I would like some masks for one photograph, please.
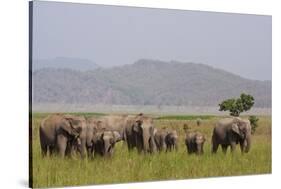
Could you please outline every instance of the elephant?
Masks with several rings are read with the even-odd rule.
[[[76,141],[81,134],[82,130],[86,125],[86,121],[84,117],[80,116],[67,115],[59,114],[51,114],[42,120],[39,130],[40,142],[42,154],[43,157],[46,157],[48,150],[50,155],[57,153],[62,157],[65,157],[65,155],[70,155],[71,150],[70,150],[73,143],[78,142]]]
[[[213,128],[212,143],[212,152],[215,153],[217,152],[219,145],[221,145],[223,152],[226,153],[227,151],[228,146],[231,146],[231,152],[235,151],[236,145],[236,144],[240,143],[240,148],[242,153],[246,152],[245,153],[249,152],[251,145],[251,125],[249,120],[238,118],[240,117],[228,117],[230,118],[226,118],[219,120],[216,124],[214,130]]]
[[[185,142],[185,146],[186,144],[188,154],[197,153],[195,154],[200,155],[204,153],[203,147],[206,140],[205,136],[202,133],[198,132],[187,132],[186,135]]]
[[[114,131],[104,130],[104,129],[94,134],[93,139],[93,147],[92,151],[96,154],[98,154],[101,156],[110,157],[113,155],[115,143],[116,143],[122,140],[122,138],[118,131]]]
[[[119,142],[122,138],[119,132],[111,130],[112,129],[111,127],[107,127],[107,125],[103,119],[98,118],[94,117],[91,117],[87,119],[87,125],[85,131],[85,135],[79,137],[81,141],[81,145],[85,146],[89,160],[94,158],[94,154],[99,154],[103,156],[110,156],[113,152],[113,148],[116,142]]]
[[[155,129],[154,139],[157,151],[166,151],[167,147],[166,144],[165,139],[168,133],[166,129],[167,128],[164,128],[160,130]]]
[[[176,130],[173,130],[169,132],[168,133],[165,138],[165,142],[167,147],[166,150],[167,151],[172,151],[170,150],[175,149],[177,152],[178,147],[177,140],[178,140],[178,136]]]
[[[139,153],[143,152],[146,153],[152,153],[156,151],[156,147],[154,137],[156,131],[153,124],[153,119],[140,113],[141,114],[139,114],[135,116],[127,116],[125,129],[124,136],[128,146],[129,151],[136,147]]]
[[[104,127],[101,121],[94,117],[91,117],[87,119],[87,124],[86,128],[85,135],[82,136],[84,137],[79,137],[84,141],[83,146],[84,144],[87,151],[87,155],[89,159],[92,159],[94,156],[94,152],[93,141],[96,134],[96,133]]]
[[[129,116],[125,115],[106,115],[108,116],[104,116],[98,119],[100,121],[103,123],[103,127],[107,129],[105,130],[117,131],[120,135],[123,141],[124,139],[124,131],[126,123],[127,117]]]

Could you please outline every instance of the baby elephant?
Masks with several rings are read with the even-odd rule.
[[[122,139],[119,133],[120,132],[115,131],[104,130],[100,131],[99,131],[94,135],[93,140],[93,147],[92,152],[101,156],[110,157],[113,155],[114,149],[115,144],[120,141]]]
[[[176,130],[173,130],[169,132],[168,133],[165,138],[166,147],[166,151],[171,151],[173,149],[177,150],[178,148],[177,139],[178,141],[178,136]]]
[[[192,133],[187,133],[186,136],[185,143],[187,148],[187,152],[190,154],[194,153],[199,154],[197,155],[203,154],[203,147],[205,140],[206,140],[204,135],[202,133],[198,132],[190,132]]]
[[[166,144],[165,139],[168,133],[166,129],[167,128],[162,128],[164,129],[158,129],[160,130],[155,129],[154,138],[156,146],[157,151],[161,152],[162,151],[166,151]]]

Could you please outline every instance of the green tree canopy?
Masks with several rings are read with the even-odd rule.
[[[248,94],[241,93],[240,98],[234,99],[236,98],[233,98],[225,100],[219,104],[219,111],[229,111],[231,116],[239,116],[240,114],[241,113],[250,110],[251,108],[254,104],[254,97]]]

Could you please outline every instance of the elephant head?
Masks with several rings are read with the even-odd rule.
[[[196,146],[196,153],[198,154],[202,154],[203,152],[203,148],[205,140],[206,142],[205,136],[199,133],[197,133],[194,138],[194,143]]]
[[[146,117],[141,114],[139,114],[135,120],[132,128],[135,135],[137,147],[140,153],[143,149],[144,153],[150,152],[154,152],[156,149],[154,141],[154,135],[156,131],[154,128],[152,118]]]
[[[63,117],[65,121],[63,123],[61,126],[61,129],[69,136],[73,139],[77,139],[79,136],[82,130],[82,128],[86,126],[86,121],[84,117],[80,116],[64,115]]]
[[[108,157],[111,157],[114,151],[114,149],[115,143],[121,141],[122,139],[121,135],[116,131],[108,131],[104,130],[96,133],[93,142],[96,146],[97,153],[100,153],[100,155]]]
[[[239,137],[239,141],[241,145],[241,151],[246,153],[249,152],[251,144],[251,125],[249,120],[245,120],[240,118],[234,118],[233,123],[231,127],[232,131],[238,135]]]

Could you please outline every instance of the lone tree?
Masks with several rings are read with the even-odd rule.
[[[252,130],[251,128],[251,133],[254,134],[256,130],[259,125],[258,124],[259,118],[258,118],[255,116],[250,116],[249,119],[251,126]]]
[[[254,97],[250,95],[242,93],[240,96],[241,97],[236,99],[234,98],[228,99],[223,101],[223,102],[219,104],[219,111],[230,111],[230,115],[238,117],[240,114],[241,113],[250,110],[254,104]]]

